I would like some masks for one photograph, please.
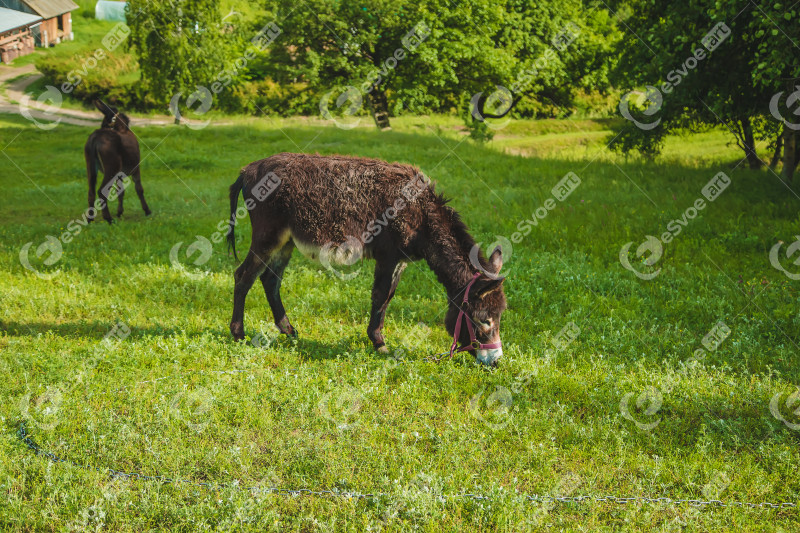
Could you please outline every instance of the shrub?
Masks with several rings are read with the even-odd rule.
[[[60,88],[65,84],[70,84],[77,81],[68,92],[74,98],[89,103],[98,97],[129,109],[145,109],[147,105],[143,92],[137,88],[139,79],[138,68],[135,56],[125,53],[107,53],[105,58],[99,61],[94,68],[88,68],[94,61],[89,61],[93,52],[87,49],[85,53],[75,54],[71,56],[60,56],[56,54],[48,54],[37,59],[36,66],[49,82]]]

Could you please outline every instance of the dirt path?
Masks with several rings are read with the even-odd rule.
[[[0,82],[6,82],[6,80],[19,76],[23,74],[31,73],[35,72],[35,67],[32,63],[21,67],[8,67],[4,65],[0,66]]]
[[[46,105],[26,96],[25,89],[31,84],[41,78],[42,74],[37,72],[34,65],[30,64],[20,67],[12,67],[0,66],[0,113],[19,114],[30,120],[34,119],[50,124],[58,121],[70,124],[89,127],[99,127],[102,118],[99,112],[65,109],[58,106]],[[170,125],[174,123],[174,117],[165,115],[157,117],[139,117],[131,116],[131,126]],[[7,80],[11,80],[25,74],[31,74],[9,83]],[[184,123],[191,124],[195,122],[184,119]]]

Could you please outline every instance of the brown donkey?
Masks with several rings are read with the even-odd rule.
[[[280,295],[281,281],[293,249],[328,266],[353,263],[353,258],[370,257],[376,261],[370,318],[367,333],[375,348],[382,353],[388,352],[381,332],[386,311],[407,262],[424,259],[447,291],[449,306],[445,319],[446,330],[455,338],[450,351],[469,351],[485,364],[494,365],[502,355],[499,332],[500,316],[506,306],[501,277],[502,253],[498,246],[488,259],[476,251],[475,242],[458,215],[417,169],[409,165],[364,158],[283,153],[247,165],[230,189],[231,224],[227,238],[236,258],[234,230],[239,192],[243,195],[252,226],[251,247],[246,257],[235,273],[233,312],[230,330],[236,341],[244,338],[243,320],[246,295],[257,278],[261,280],[278,329],[289,336],[296,334],[287,317]]]
[[[123,212],[124,186],[119,185],[119,175],[131,176],[145,215],[150,215],[151,211],[145,199],[140,174],[140,154],[138,140],[129,127],[130,121],[128,116],[119,112],[116,108],[96,99],[95,105],[104,115],[101,127],[90,134],[84,148],[88,179],[89,222],[94,220],[95,196],[98,168],[103,172],[103,179],[98,193],[104,218],[109,224],[113,222],[108,206],[108,195],[113,180],[117,179],[117,189],[118,205],[117,216],[121,217]]]

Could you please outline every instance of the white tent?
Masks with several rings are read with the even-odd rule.
[[[96,19],[104,20],[124,22],[126,21],[125,10],[127,2],[100,0],[96,3],[95,12]]]

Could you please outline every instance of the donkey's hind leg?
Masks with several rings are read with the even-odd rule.
[[[283,239],[277,232],[269,235],[262,234],[257,237],[254,231],[252,244],[245,259],[235,272],[234,277],[235,284],[234,291],[233,313],[230,325],[230,330],[235,340],[244,340],[244,329],[243,325],[245,302],[246,296],[256,279],[267,269],[267,265],[271,262],[271,257],[274,252],[285,244],[285,239],[288,239],[288,231]]]
[[[138,166],[133,171],[131,176],[134,183],[135,189],[140,201],[143,210],[146,216],[149,216],[152,212],[149,207],[145,199],[144,194],[143,187],[141,182],[140,170]]]
[[[294,243],[290,240],[279,250],[272,254],[270,258],[270,262],[264,272],[260,277],[268,301],[272,312],[274,321],[280,332],[293,337],[297,336],[296,331],[290,323],[286,314],[280,295],[280,288],[284,271],[290,260],[292,252],[294,248]]]

